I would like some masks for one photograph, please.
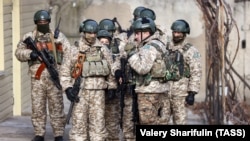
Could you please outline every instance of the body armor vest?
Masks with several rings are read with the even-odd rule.
[[[154,62],[152,68],[149,73],[142,76],[143,75],[138,75],[137,73],[136,78],[136,82],[138,86],[143,85],[143,84],[147,86],[148,85],[149,85],[152,80],[155,80],[161,82],[165,82],[166,65],[165,64],[164,60],[163,55],[159,56],[161,57],[158,56]],[[156,44],[158,43],[153,42],[149,42],[148,45],[155,47],[157,51],[161,53],[161,54],[165,54],[164,53],[162,49],[161,49],[160,45]]]
[[[92,47],[89,49],[90,50],[85,52],[86,56],[86,58],[83,64],[83,67],[82,74],[84,77],[99,76],[105,76],[109,75],[110,71],[107,60],[103,58],[103,57],[102,53],[100,49],[102,47]]]
[[[51,57],[52,55],[53,59],[49,58],[47,59],[51,60],[50,59],[57,62],[57,64],[61,65],[61,64],[63,60],[63,48],[61,43],[55,43],[55,51],[53,48],[52,39],[51,41],[50,34],[44,34],[46,35],[37,36],[35,40],[36,42],[36,46],[38,49],[40,51],[44,49],[47,50]],[[37,60],[35,61],[30,61],[32,60],[28,61],[28,63],[31,67],[31,65],[41,63],[41,62]]]
[[[179,50],[174,50],[176,51],[169,50],[168,54],[165,54],[164,60],[166,65],[166,73],[165,78],[168,82],[169,80],[173,81],[177,81],[181,79],[182,77],[186,77],[189,78],[190,76],[190,70],[189,66],[185,61],[183,55],[183,53],[187,51],[192,45],[190,44],[186,44],[183,49]]]

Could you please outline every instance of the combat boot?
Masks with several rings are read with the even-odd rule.
[[[34,141],[44,141],[44,137],[43,136],[39,136],[37,135],[31,140]]]
[[[63,141],[63,137],[62,136],[58,136],[54,138],[56,139],[53,141]]]

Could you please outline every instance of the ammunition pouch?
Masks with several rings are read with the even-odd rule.
[[[190,78],[190,70],[189,66],[185,63],[183,56],[183,54],[179,51],[171,51],[168,56],[165,56],[164,60],[166,65],[166,69],[165,80],[168,81],[177,81],[184,77]]]
[[[166,67],[164,60],[160,59],[162,60],[158,59],[160,60],[156,60],[153,65],[151,72],[150,71],[151,77],[156,78],[164,78],[165,77]]]
[[[100,61],[85,61],[83,64],[84,68],[83,69],[82,74],[84,77],[99,76],[106,76],[110,74],[110,71],[107,60],[104,60]]]

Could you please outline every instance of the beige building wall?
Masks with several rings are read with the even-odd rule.
[[[5,1],[0,1],[0,29],[0,57],[1,55],[0,62],[0,121],[1,121],[9,117],[13,116],[13,106],[14,102],[13,95],[13,87],[12,83],[13,77],[13,72],[12,61],[13,63],[12,56],[12,27],[11,29],[12,21],[12,1],[10,0],[3,0]]]

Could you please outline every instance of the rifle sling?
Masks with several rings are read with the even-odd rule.
[[[57,62],[57,55],[56,51],[55,42],[52,34],[51,32],[50,37],[52,43],[53,53],[56,64],[57,64],[58,60]]]
[[[44,62],[42,62],[39,67],[35,75],[35,79],[38,80],[40,80],[40,77],[42,72],[45,68],[46,66]]]

